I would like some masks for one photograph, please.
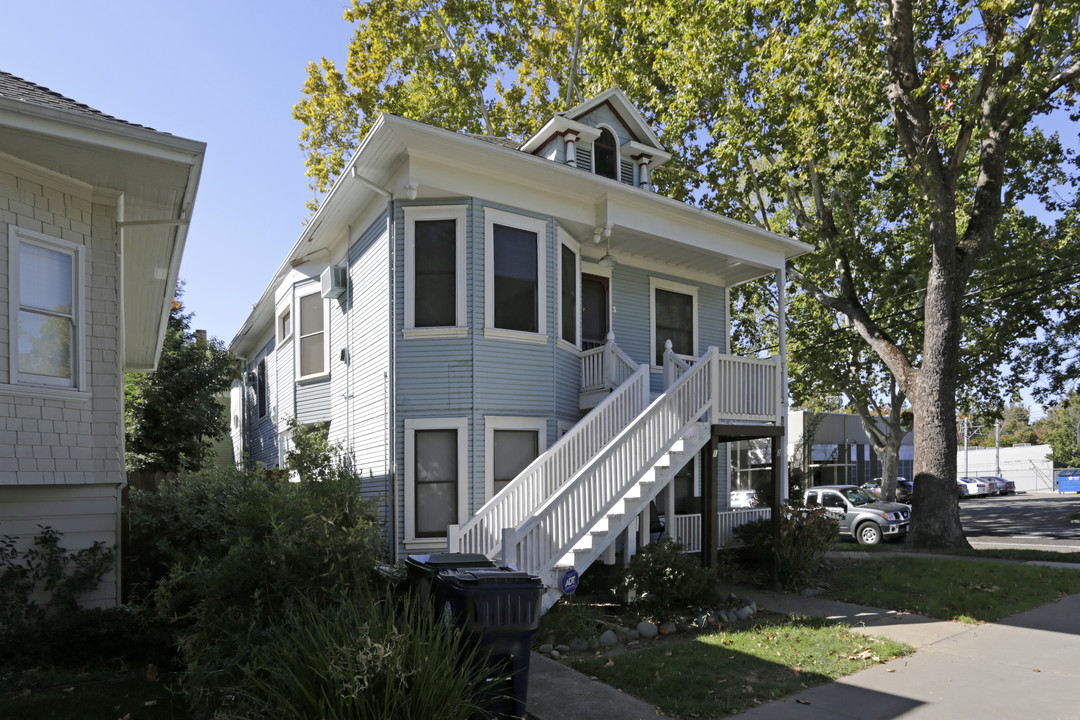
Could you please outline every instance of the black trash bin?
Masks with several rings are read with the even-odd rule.
[[[466,568],[464,569],[483,568],[492,569],[496,567],[492,561],[482,554],[464,553],[438,553],[434,554],[414,555],[407,556],[405,563],[409,585],[416,593],[421,603],[430,603],[434,601],[433,588],[436,576],[440,570]]]
[[[470,647],[475,647],[485,665],[487,687],[483,706],[492,717],[507,720],[525,718],[531,640],[539,625],[541,599],[544,589],[541,579],[537,576],[504,568],[475,568],[468,570],[444,570],[438,573],[435,594],[436,607],[447,626],[461,628]]]

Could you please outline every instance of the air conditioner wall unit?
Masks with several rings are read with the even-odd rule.
[[[348,273],[346,267],[336,266],[329,266],[321,273],[321,293],[323,298],[340,298],[345,292],[348,285]]]

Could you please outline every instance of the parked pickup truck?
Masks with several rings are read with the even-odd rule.
[[[906,535],[910,525],[910,506],[902,503],[880,502],[864,490],[854,485],[815,486],[804,494],[804,503],[810,507],[823,506],[829,514],[838,520],[841,537],[854,537],[860,544],[869,545],[877,544],[884,538],[897,538]]]

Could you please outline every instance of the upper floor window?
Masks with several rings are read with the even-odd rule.
[[[573,345],[578,346],[579,322],[578,299],[580,271],[577,251],[564,240],[560,245],[560,265],[559,269],[560,283],[559,337],[564,341]],[[560,236],[565,234],[560,229]]]
[[[601,132],[600,136],[594,143],[594,167],[595,173],[613,179],[618,179],[619,161],[618,143],[615,136],[610,129],[604,128]]]
[[[292,323],[291,308],[287,307],[279,314],[278,323],[278,342],[283,342],[291,338],[292,334]]]
[[[298,379],[302,379],[327,374],[328,335],[326,329],[327,321],[326,304],[320,293],[320,288],[316,283],[308,294],[298,296],[298,324],[296,330],[298,338],[297,347],[299,372]]]
[[[465,324],[465,257],[464,238],[466,210],[464,206],[443,206],[424,208],[405,208],[406,227],[405,234],[405,326],[407,330],[425,328],[463,328]]]
[[[268,382],[265,358],[260,360],[257,366],[256,377],[257,409],[259,418],[265,417],[268,410]]]
[[[485,212],[486,303],[486,328],[542,336],[546,331],[545,312],[545,269],[546,223],[540,220],[489,209]]]
[[[9,263],[9,307],[13,310],[10,320],[10,382],[77,388],[81,385],[84,340],[82,323],[83,259],[82,246],[11,225],[9,229],[8,255]]]
[[[650,282],[653,297],[652,312],[652,320],[654,356],[654,365],[663,366],[663,355],[666,341],[671,339],[673,350],[677,355],[694,356],[696,347],[697,317],[697,288],[679,283],[652,278]]]

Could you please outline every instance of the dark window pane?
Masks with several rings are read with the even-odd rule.
[[[538,432],[529,430],[496,430],[493,434],[493,462],[494,492],[498,493],[539,455],[538,440]]]
[[[538,332],[538,291],[537,236],[535,232],[495,224],[493,231],[493,259],[495,327],[528,332]]]
[[[671,339],[675,353],[683,355],[694,355],[693,320],[693,296],[686,294],[656,288],[655,293],[655,360],[657,365],[662,365],[665,341]]]
[[[257,367],[257,394],[258,416],[263,417],[267,414],[268,398],[268,390],[265,360],[260,360]]]
[[[456,326],[456,221],[452,219],[416,221],[414,229],[415,287],[415,304],[414,319],[416,327]]]
[[[576,331],[577,303],[577,288],[576,255],[568,246],[561,245],[562,258],[561,281],[561,306],[562,338],[575,345],[577,341]]]
[[[594,143],[594,165],[596,174],[615,179],[617,178],[617,162],[618,150],[616,138],[611,131],[603,129],[599,138]]]
[[[439,430],[416,430],[414,437],[415,459],[414,475],[415,479],[415,525],[417,537],[445,537],[447,525],[457,523],[457,486],[458,480],[457,429]]]

